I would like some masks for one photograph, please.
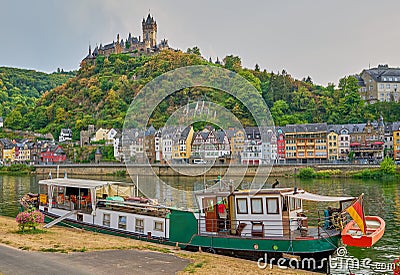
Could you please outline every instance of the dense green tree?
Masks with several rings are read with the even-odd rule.
[[[201,54],[200,49],[196,46],[192,47],[194,48],[189,48],[187,49],[187,53],[192,54],[197,54],[195,55],[201,56]]]
[[[241,71],[242,67],[241,66],[241,58],[237,56],[236,56],[231,55],[227,56],[223,59],[224,67],[229,70],[231,70],[237,72]]]
[[[25,122],[21,114],[18,110],[12,110],[7,116],[4,121],[5,127],[6,127],[19,130],[24,128]]]

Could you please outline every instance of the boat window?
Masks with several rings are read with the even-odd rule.
[[[247,199],[245,198],[237,198],[237,214],[247,214],[248,212],[247,207],[248,207],[247,203]]]
[[[302,207],[301,203],[302,205],[302,203],[300,199],[296,199],[296,209],[301,209]]]
[[[141,219],[136,218],[135,221],[135,231],[141,233],[145,232],[144,231],[144,221],[145,220]]]
[[[109,228],[110,224],[110,214],[103,214],[103,224],[104,226],[108,226]]]
[[[126,216],[119,216],[118,223],[118,228],[121,229],[126,229]]]
[[[267,214],[279,214],[278,199],[279,198],[268,198],[266,199],[267,205]]]
[[[161,221],[154,221],[154,229],[155,231],[159,231],[163,232],[164,230],[163,222]]]
[[[290,211],[296,210],[295,209],[295,199],[293,198],[288,199],[290,200]]]
[[[263,209],[262,198],[251,198],[251,213],[254,214],[263,214]]]

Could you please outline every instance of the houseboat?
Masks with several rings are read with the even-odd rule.
[[[335,197],[316,195],[297,188],[274,188],[255,190],[213,190],[212,188],[196,193],[198,210],[179,209],[161,205],[154,200],[138,197],[137,189],[135,185],[118,182],[62,178],[39,180],[39,209],[45,214],[46,228],[58,223],[70,226],[176,246],[186,249],[199,249],[232,255],[263,255],[267,253],[278,255],[283,253],[307,257],[325,257],[333,253],[339,245],[343,223],[342,210],[345,204],[349,204],[356,198],[350,197]],[[310,212],[302,208],[305,200],[336,204],[337,208],[330,208],[325,211],[325,215],[308,217]]]

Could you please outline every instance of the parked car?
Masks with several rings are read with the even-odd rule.
[[[205,160],[201,159],[194,159],[193,162],[193,164],[207,164],[207,162]]]

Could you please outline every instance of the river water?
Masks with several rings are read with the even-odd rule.
[[[292,187],[296,186],[304,189],[310,192],[325,195],[340,196],[344,195],[357,196],[364,192],[364,206],[366,215],[377,215],[383,218],[386,222],[386,229],[383,238],[375,244],[372,248],[365,249],[350,247],[346,247],[350,256],[360,260],[368,258],[373,262],[364,267],[359,269],[351,270],[354,274],[385,274],[386,272],[380,272],[376,264],[390,264],[400,255],[400,185],[394,180],[367,180],[345,179],[321,179],[305,180],[280,178],[280,187]],[[18,199],[24,194],[28,192],[37,192],[39,176],[22,176],[0,175],[0,215],[15,217],[19,210]],[[163,178],[163,180],[173,186],[179,187],[186,190],[191,190],[199,179],[186,177]],[[163,203],[174,205],[175,202],[186,199],[172,194],[170,198],[163,199]],[[129,178],[100,177],[101,176],[88,176],[88,178],[103,180],[108,179],[108,180],[129,181]],[[305,203],[304,209],[323,209],[327,206],[314,203]],[[143,184],[149,184],[145,177],[138,180]],[[270,179],[266,182],[272,182],[276,179]]]

